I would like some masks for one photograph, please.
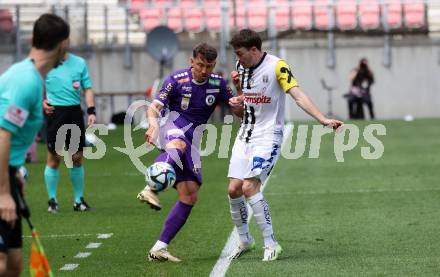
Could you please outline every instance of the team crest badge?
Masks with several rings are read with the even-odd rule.
[[[262,76],[262,79],[263,83],[268,83],[269,81],[269,76],[265,74],[265,75]]]
[[[76,80],[72,82],[72,87],[73,85],[74,90],[78,90],[80,87],[80,82]]]
[[[207,95],[206,97],[206,101],[205,99],[207,105],[210,106],[214,104],[215,100],[215,96],[213,95]]]
[[[191,95],[192,94],[182,94],[181,107],[182,110],[187,110],[189,106]]]

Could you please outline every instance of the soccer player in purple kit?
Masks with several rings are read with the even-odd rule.
[[[234,97],[232,91],[223,78],[212,73],[216,64],[217,52],[215,48],[205,43],[195,46],[191,60],[191,67],[176,71],[168,77],[147,112],[149,127],[145,134],[146,141],[151,144],[155,143],[158,136],[162,150],[154,162],[166,162],[174,168],[176,173],[176,181],[174,186],[178,194],[178,200],[168,215],[159,239],[148,253],[148,260],[180,262],[179,258],[172,256],[167,249],[168,245],[183,226],[188,218],[197,200],[198,191],[202,183],[201,166],[199,151],[199,147],[205,124],[215,109],[217,102],[221,101],[229,105],[234,113],[241,116],[242,108],[242,99],[239,95]],[[160,210],[161,206],[157,194],[148,185],[138,195],[138,199],[150,205],[153,209]],[[164,108],[169,109],[170,115],[163,126],[159,128],[159,117]]]

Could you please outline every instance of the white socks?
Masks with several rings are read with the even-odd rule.
[[[266,247],[272,247],[277,244],[277,242],[274,237],[273,233],[271,216],[269,211],[269,207],[261,192],[258,193],[249,198],[247,202],[248,202],[252,209],[257,223],[261,230],[264,238],[264,243]],[[246,202],[244,196],[233,199],[229,197],[231,215],[233,222],[237,229],[240,241],[242,244],[251,243],[252,237],[249,232],[248,218],[248,214]]]
[[[260,228],[262,232],[264,240],[265,247],[272,247],[277,244],[276,240],[274,238],[272,226],[272,221],[270,213],[268,204],[264,198],[262,193],[258,191],[258,193],[249,198],[248,197],[248,202],[252,208],[256,222]]]
[[[248,217],[247,205],[246,204],[245,197],[242,195],[241,197],[233,199],[229,196],[230,209],[232,220],[237,229],[239,236],[240,241],[243,245],[249,243],[252,239],[249,232]]]
[[[163,242],[159,240],[158,240],[152,248],[151,251],[157,251],[164,248],[167,248],[168,244]]]

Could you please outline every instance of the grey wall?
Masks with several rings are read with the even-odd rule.
[[[410,114],[416,117],[440,117],[440,74],[439,53],[440,45],[424,36],[404,38],[400,37],[394,38],[392,52],[392,64],[390,68],[382,66],[383,46],[383,38],[379,36],[375,38],[338,38],[336,42],[336,66],[333,70],[326,67],[327,50],[325,38],[317,38],[304,40],[294,39],[285,39],[280,42],[280,55],[284,57],[291,66],[301,86],[323,112],[327,112],[327,94],[321,86],[320,79],[324,78],[328,83],[336,88],[333,94],[333,111],[339,118],[347,118],[347,102],[341,96],[348,91],[349,85],[348,74],[356,66],[360,58],[364,57],[368,59],[376,79],[372,92],[377,118],[401,118],[405,115]],[[134,49],[132,55],[132,69],[124,68],[124,53],[122,49],[109,51],[95,51],[88,60],[91,77],[94,83],[94,88],[97,93],[120,92],[143,92],[149,86],[158,75],[159,69],[157,63],[141,49]],[[165,69],[165,75],[173,69],[188,66],[192,48],[188,47],[183,48],[176,57],[171,68]],[[286,115],[288,119],[304,119],[308,118],[289,98]],[[0,72],[4,71],[11,64],[13,57],[11,53],[0,53]],[[116,101],[117,110],[124,110],[128,104],[126,97],[118,97]],[[229,70],[235,61],[232,51],[229,55]],[[107,115],[102,120],[106,121]],[[197,40],[191,43],[196,44]]]

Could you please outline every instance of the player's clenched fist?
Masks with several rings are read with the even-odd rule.
[[[238,72],[236,71],[232,71],[230,75],[231,75],[231,79],[236,89],[239,91],[241,90],[240,80],[240,76]]]
[[[150,126],[146,132],[144,136],[145,137],[145,141],[150,144],[154,144],[157,138],[159,129],[155,126]]]

